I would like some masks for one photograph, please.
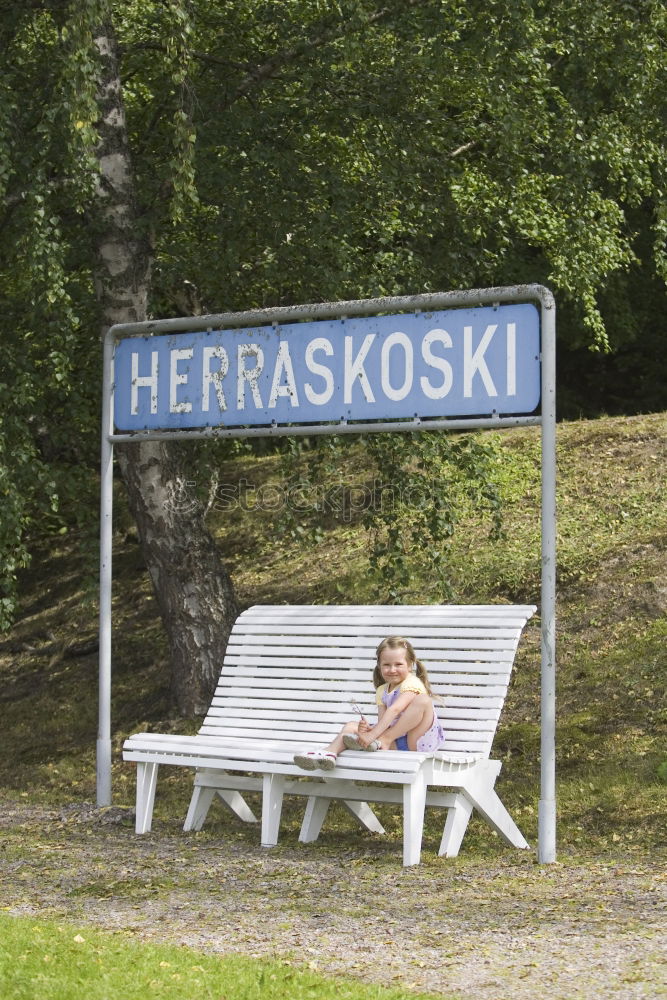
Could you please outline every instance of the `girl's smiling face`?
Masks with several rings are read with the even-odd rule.
[[[392,649],[386,648],[380,655],[379,661],[378,665],[383,679],[391,688],[401,684],[409,675],[411,671],[411,665],[407,659],[406,651],[404,648]]]

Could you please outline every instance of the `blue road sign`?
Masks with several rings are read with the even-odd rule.
[[[426,418],[531,415],[540,404],[540,313],[533,304],[509,304],[485,307],[302,322],[252,328],[203,331],[148,337],[128,337],[117,342],[114,366],[114,423],[117,431],[158,430],[298,424]]]

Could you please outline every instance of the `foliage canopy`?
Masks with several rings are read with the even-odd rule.
[[[0,448],[2,592],[0,627],[12,611],[14,570],[26,557],[25,534],[43,520],[54,525],[58,496],[81,494],[80,469],[95,459],[100,361],[93,233],[100,224],[96,33],[100,24],[111,25],[120,45],[122,93],[131,145],[140,234],[152,250],[149,312],[159,316],[387,294],[539,281],[552,287],[563,307],[562,335],[570,345],[618,346],[654,328],[665,302],[667,211],[664,137],[667,12],[659,0],[518,0],[510,5],[498,0],[390,0],[382,5],[366,0],[75,0],[0,1],[0,228],[0,277],[2,354]],[[652,304],[636,309],[637,275]]]

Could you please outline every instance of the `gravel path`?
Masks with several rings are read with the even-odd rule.
[[[175,824],[158,823],[156,832],[136,838],[128,811],[77,805],[58,811],[7,802],[0,804],[0,905],[14,913],[38,913],[108,928],[125,928],[141,939],[170,940],[210,952],[279,957],[333,973],[444,995],[490,1000],[549,998],[653,998],[667,996],[667,857],[611,856],[539,867],[532,852],[501,851],[490,857],[445,861],[430,855],[419,868],[401,869],[399,848],[371,837],[357,838],[354,849],[332,843],[299,846],[292,835],[278,848],[263,852],[251,827],[224,839],[207,833],[183,835]]]

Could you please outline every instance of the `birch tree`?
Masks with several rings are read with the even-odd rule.
[[[177,450],[162,442],[149,441],[118,447],[120,468],[169,641],[172,661],[172,691],[182,715],[204,713],[216,682],[227,639],[237,613],[232,584],[199,508],[183,513],[173,501],[173,484],[182,477]],[[109,10],[102,6],[100,12],[108,15],[97,24],[92,22],[94,46],[98,53],[96,87],[98,141],[94,150],[99,166],[94,247],[96,295],[101,307],[103,330],[117,323],[146,320],[148,314],[153,248],[139,217],[132,160],[128,142],[116,37]]]

